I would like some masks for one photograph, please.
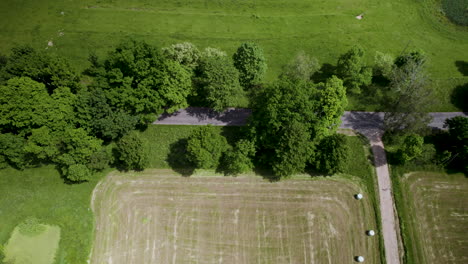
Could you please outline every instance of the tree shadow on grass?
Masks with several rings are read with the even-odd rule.
[[[464,61],[456,61],[455,64],[459,71],[461,73],[465,76],[468,76],[468,62]]]
[[[166,159],[166,161],[173,170],[185,177],[191,176],[195,172],[195,167],[193,163],[188,160],[186,148],[187,149],[188,138],[183,138],[174,143],[170,144],[169,149],[169,153]]]
[[[315,72],[311,77],[312,80],[316,83],[321,82],[325,82],[327,79],[336,74],[336,66],[333,65],[328,63],[324,63],[321,67],[319,71]]]
[[[468,111],[468,83],[465,83],[465,84],[457,86],[453,91],[451,95],[451,103],[457,107],[458,108],[465,112]]]

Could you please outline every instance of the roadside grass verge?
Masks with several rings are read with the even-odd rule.
[[[43,230],[36,234],[30,235],[22,233],[21,228],[17,227],[14,229],[10,239],[4,248],[5,258],[4,263],[23,263],[46,264],[52,264],[54,261],[60,238],[60,228],[56,226],[42,225]]]
[[[55,264],[76,263],[86,263],[93,242],[94,217],[90,207],[91,194],[99,179],[109,171],[98,174],[89,182],[71,185],[65,183],[55,168],[51,166],[45,166],[21,171],[9,168],[0,171],[0,244],[5,244],[18,224],[31,217],[35,217],[42,223],[60,228],[60,240],[56,255]]]

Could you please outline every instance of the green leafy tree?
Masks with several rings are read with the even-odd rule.
[[[405,163],[418,157],[422,154],[424,139],[420,136],[415,134],[411,134],[406,136],[402,145],[398,151],[397,152],[397,156],[400,162],[404,164]]]
[[[201,56],[201,52],[198,49],[194,44],[187,42],[182,43],[174,44],[168,47],[162,49],[163,55],[168,58],[180,64],[185,66],[190,69],[195,69]]]
[[[197,70],[197,77],[195,81],[196,83],[199,96],[205,100],[207,105],[217,111],[222,111],[233,104],[235,98],[243,95],[243,91],[239,83],[239,73],[227,57],[208,57],[202,59]]]
[[[365,66],[364,55],[364,50],[359,46],[357,45],[352,47],[349,51],[339,57],[337,68],[338,77],[344,80],[344,84],[348,91],[357,94],[361,94],[361,87],[366,86],[370,84],[372,80],[372,69]]]
[[[118,160],[124,169],[143,170],[148,166],[149,160],[149,145],[146,139],[140,137],[137,132],[131,132],[121,138],[117,143]]]
[[[226,52],[223,51],[217,48],[208,47],[206,48],[205,48],[201,54],[201,57],[207,58],[208,57],[225,57],[227,56]]]
[[[255,144],[251,141],[244,139],[238,141],[233,149],[225,153],[224,161],[226,168],[227,174],[232,175],[236,175],[248,172],[254,167],[252,160],[255,154]]]
[[[335,133],[337,129],[341,123],[341,117],[344,113],[345,108],[347,105],[346,89],[343,85],[343,81],[336,77],[337,76],[333,76],[324,84],[319,84],[318,99],[318,103],[317,107],[318,111],[317,115],[321,122],[322,126],[325,130],[324,134]]]
[[[50,116],[48,112],[50,109],[51,100],[44,85],[26,77],[8,79],[7,84],[0,86],[0,131],[6,132],[10,132],[24,136],[30,133],[33,128],[38,128],[47,123]]]
[[[80,164],[72,164],[65,170],[65,174],[68,180],[75,182],[80,182],[87,181],[91,179],[92,174],[90,170],[86,165]]]
[[[395,65],[400,68],[404,66],[409,62],[415,64],[422,65],[427,61],[427,57],[424,51],[422,50],[413,50],[404,53],[398,56],[395,60]]]
[[[166,108],[169,113],[187,106],[186,97],[192,93],[191,78],[190,72],[178,63],[167,59],[162,55],[157,48],[146,43],[131,40],[120,43],[115,50],[111,52],[103,64],[96,61],[88,72],[95,75],[95,84],[103,88],[111,106],[120,109],[133,115],[141,115],[141,122],[146,122],[149,115],[158,114],[162,113]]]
[[[0,155],[4,157],[5,161],[11,165],[19,169],[23,169],[27,167],[31,162],[24,149],[24,147],[26,142],[23,137],[9,133],[4,134],[0,134]]]
[[[202,127],[195,129],[191,134],[188,139],[187,146],[187,156],[190,161],[198,168],[205,169],[213,169],[218,167],[222,154],[228,149],[228,145],[226,139],[217,131],[211,126],[202,126]]]
[[[316,143],[322,135],[323,128],[316,113],[318,104],[316,99],[317,91],[311,82],[298,79],[280,78],[280,79],[262,90],[253,101],[253,112],[249,124],[252,136],[256,143],[257,157],[260,163],[264,166],[274,169],[276,176],[284,177],[302,170],[309,157],[307,154]]]
[[[58,156],[60,152],[59,147],[61,142],[60,137],[60,133],[54,133],[48,126],[44,126],[37,129],[33,129],[31,135],[28,137],[27,142],[24,148],[25,152],[35,157],[37,160],[46,162],[54,159]]]
[[[11,54],[6,61],[4,66],[0,70],[0,84],[4,83],[8,80],[15,77],[28,77],[35,81],[39,82],[45,85],[50,93],[55,89],[59,87],[69,87],[72,91],[76,91],[78,89],[79,77],[69,64],[64,58],[50,54],[44,51],[38,51],[28,46],[19,46],[12,48]]]
[[[66,167],[75,164],[88,164],[92,155],[97,152],[100,151],[102,143],[102,140],[101,140],[89,135],[83,128],[68,128],[61,134],[60,141],[60,145],[59,149],[60,153],[53,161]]]
[[[312,75],[319,70],[320,66],[317,59],[309,56],[304,51],[300,51],[293,60],[283,67],[282,77],[291,78],[298,78],[306,81],[310,80]]]
[[[103,147],[98,152],[94,153],[90,156],[89,162],[87,165],[88,168],[95,171],[101,171],[109,167],[114,161],[112,153],[112,148],[108,147]]]
[[[261,84],[267,69],[267,65],[266,60],[263,53],[263,49],[255,43],[243,43],[236,51],[233,56],[234,65],[238,70],[240,74],[240,82],[243,87],[249,88],[255,85]]]
[[[79,125],[89,131],[94,135],[106,141],[115,140],[123,136],[136,127],[139,120],[139,116],[134,116],[122,109],[115,108],[110,105],[105,93],[102,89],[98,88],[90,88],[92,89],[80,91],[77,97],[77,103],[75,106],[75,114]]]
[[[390,87],[391,93],[384,99],[388,110],[385,115],[384,122],[386,131],[392,134],[397,134],[402,132],[409,133],[421,133],[425,131],[431,119],[428,113],[428,108],[431,104],[432,98],[431,96],[432,92],[428,85],[428,78],[424,66],[424,61],[418,61],[409,59],[403,66],[394,68],[392,75]]]
[[[275,153],[272,164],[272,168],[275,175],[281,177],[286,177],[298,173],[303,172],[310,157],[312,146],[310,139],[310,133],[306,125],[296,120],[293,120],[286,125],[288,126],[282,129],[280,138],[275,150]]]
[[[315,167],[318,171],[323,172],[327,174],[332,174],[340,172],[344,172],[349,155],[350,151],[348,146],[346,143],[346,136],[339,134],[333,134],[322,139],[317,148],[314,154]]]
[[[394,61],[395,61],[394,57],[390,54],[383,53],[378,51],[376,51],[374,59],[374,75],[378,76],[382,76],[389,79],[390,78],[393,71],[394,65],[395,67]]]

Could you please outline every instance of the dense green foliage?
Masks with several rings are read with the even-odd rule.
[[[228,145],[225,137],[221,135],[211,126],[203,126],[191,132],[193,133],[188,137],[187,148],[187,154],[190,161],[195,164],[196,168],[209,169],[214,169],[218,167],[222,154],[228,149]]]
[[[193,70],[198,65],[198,61],[201,57],[201,53],[196,46],[188,42],[174,44],[168,47],[163,48],[162,51],[164,56],[188,68]]]
[[[196,71],[195,84],[196,82],[198,96],[204,101],[206,105],[217,111],[222,111],[233,104],[236,97],[243,96],[244,92],[239,83],[239,73],[227,57],[219,56],[213,56],[211,57],[206,57],[200,60],[199,66]]]
[[[338,126],[346,104],[345,89],[341,80],[334,76],[325,83],[314,84],[301,78],[290,78],[284,74],[278,81],[268,86],[258,94],[253,105],[253,113],[250,124],[252,136],[256,142],[257,150],[257,157],[260,163],[267,167],[271,167],[276,176],[283,177],[304,171],[306,165],[313,162],[313,150],[323,137],[335,133]]]
[[[468,175],[468,118],[464,117],[454,117],[454,118],[446,120],[445,126],[449,127],[448,128],[448,144],[447,149],[451,154],[451,166],[456,168],[462,171]]]
[[[267,68],[266,60],[263,53],[263,49],[255,43],[243,43],[236,51],[233,56],[234,66],[238,69],[240,74],[239,77],[240,82],[243,87],[248,88],[262,83],[264,76],[266,72]]]
[[[318,144],[314,159],[315,163],[315,167],[318,171],[323,172],[327,174],[334,174],[340,172],[345,172],[348,159],[350,154],[350,150],[347,144],[346,140],[346,136],[339,134],[333,134],[335,135],[328,136],[321,140],[322,141]]]
[[[397,157],[399,161],[403,164],[421,155],[423,150],[423,145],[424,141],[423,137],[420,136],[415,134],[411,134],[406,136],[401,147],[400,148],[397,152]]]
[[[442,0],[442,8],[446,16],[452,21],[457,24],[464,26],[468,26],[468,0]]]
[[[74,91],[77,89],[79,77],[64,58],[57,56],[50,55],[49,53],[42,51],[38,51],[28,46],[19,46],[12,48],[11,53],[5,60],[3,67],[0,67],[0,85],[2,85],[11,78],[18,77],[28,77],[35,81],[44,84],[47,88],[50,94],[53,90],[59,87],[68,87]]]
[[[252,159],[255,154],[255,145],[253,142],[243,139],[242,139],[237,142],[233,148],[229,150],[225,153],[223,161],[225,168],[226,173],[229,175],[236,175],[248,172],[252,170],[254,166]]]
[[[355,45],[347,52],[340,56],[337,65],[337,73],[339,77],[343,80],[348,92],[357,94],[361,94],[361,87],[366,86],[370,84],[372,79],[372,72],[371,68],[367,67],[364,60],[365,52],[361,46]]]
[[[310,80],[313,74],[317,72],[320,67],[319,63],[317,59],[309,56],[303,50],[297,54],[295,58],[283,67],[282,75],[288,78],[296,78],[304,80]]]
[[[125,169],[143,170],[148,166],[149,156],[149,148],[148,143],[146,139],[140,137],[138,133],[134,132],[131,132],[121,138],[117,143],[118,160],[119,160],[121,166]]]

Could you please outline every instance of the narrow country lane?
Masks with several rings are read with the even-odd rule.
[[[383,236],[386,259],[386,264],[400,264],[401,256],[399,252],[398,240],[399,230],[397,230],[397,216],[393,197],[391,181],[382,137],[384,130],[383,124],[384,112],[370,112],[348,111],[341,117],[342,123],[340,128],[351,129],[356,131],[368,138],[373,153],[378,183]],[[152,124],[163,125],[205,125],[209,124],[221,126],[238,126],[245,125],[251,113],[250,109],[238,109],[232,108],[221,113],[217,113],[208,108],[200,108],[190,107],[169,115],[163,115]],[[463,116],[468,117],[468,113],[458,112],[442,112],[440,113],[430,113],[433,119],[429,126],[434,128],[443,129],[444,120],[457,116]]]

